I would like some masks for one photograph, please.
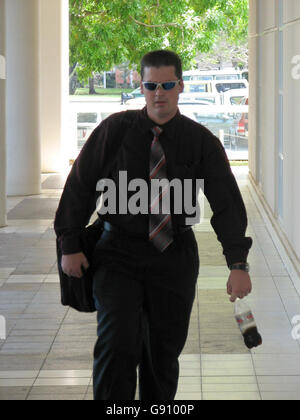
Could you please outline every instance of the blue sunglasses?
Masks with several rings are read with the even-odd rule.
[[[169,81],[160,83],[152,82],[142,82],[143,86],[148,90],[150,91],[154,91],[158,88],[160,87],[165,90],[167,91],[172,89],[181,81],[179,80],[175,81]]]

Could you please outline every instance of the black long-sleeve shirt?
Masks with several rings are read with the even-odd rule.
[[[63,254],[75,253],[80,251],[79,233],[87,225],[96,205],[99,194],[96,190],[98,181],[104,178],[112,179],[116,184],[118,197],[119,171],[127,171],[127,182],[139,178],[149,183],[149,167],[150,149],[153,136],[151,129],[155,124],[147,115],[146,107],[142,110],[121,112],[112,115],[103,121],[93,132],[74,163],[66,182],[56,215],[54,225],[55,231],[61,243]],[[222,246],[228,266],[232,263],[246,261],[252,242],[251,237],[245,237],[247,218],[245,207],[238,187],[232,172],[224,149],[219,140],[205,127],[182,115],[178,111],[173,119],[161,126],[163,130],[160,139],[166,158],[168,179],[204,179],[204,192],[210,204],[213,213],[211,223]],[[101,218],[134,234],[143,234],[147,237],[149,223],[147,214],[117,214],[104,214]],[[171,203],[172,222],[174,227],[185,225],[187,214],[174,214]],[[127,191],[128,199],[135,193]]]

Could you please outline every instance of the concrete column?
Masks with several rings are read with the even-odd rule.
[[[5,226],[6,224],[6,141],[5,122],[6,118],[5,113],[5,92],[6,88],[5,81],[6,74],[5,51],[5,0],[0,0],[0,227]]]
[[[249,3],[249,63],[248,67],[249,69],[249,107],[248,111],[249,125],[248,150],[249,168],[250,173],[255,182],[257,182],[257,158],[256,154],[257,150],[258,133],[257,126],[257,110],[258,106],[257,101],[257,92],[258,76],[257,72],[258,60],[258,49],[257,26],[258,25],[257,18],[257,4],[256,0],[250,0]]]
[[[6,4],[6,36],[7,82],[6,102],[7,116],[7,195],[31,195],[40,193],[40,149],[39,116],[39,47],[38,39],[39,31],[39,0],[8,0]]]
[[[59,172],[62,166],[62,143],[66,141],[67,113],[69,83],[68,82],[69,63],[68,18],[68,0],[42,0],[40,6],[40,110],[41,148],[42,172]]]

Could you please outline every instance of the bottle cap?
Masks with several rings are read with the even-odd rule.
[[[252,328],[251,330],[245,332],[244,337],[244,341],[246,346],[250,349],[254,347],[256,347],[262,344],[262,338],[260,334],[258,332],[256,328]]]

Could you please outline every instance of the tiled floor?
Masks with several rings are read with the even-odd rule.
[[[253,237],[254,243],[249,256],[254,291],[247,299],[252,308],[264,341],[262,346],[249,352],[245,346],[233,316],[233,309],[225,290],[228,272],[220,246],[209,224],[210,210],[206,202],[203,222],[195,227],[201,262],[196,299],[193,308],[188,339],[180,360],[181,368],[177,399],[192,400],[226,399],[239,400],[300,399],[300,340],[293,339],[292,332],[296,327],[294,316],[300,314],[300,280],[247,178],[246,167],[234,168],[247,207],[249,223],[248,234]],[[0,230],[0,400],[26,400],[62,399],[75,400],[92,399],[92,355],[96,332],[95,314],[81,314],[60,305],[59,286],[56,265],[53,218],[61,192],[61,180],[58,175],[43,176],[43,194],[39,196],[9,198],[8,226]],[[3,339],[3,326],[6,322],[6,339]]]

